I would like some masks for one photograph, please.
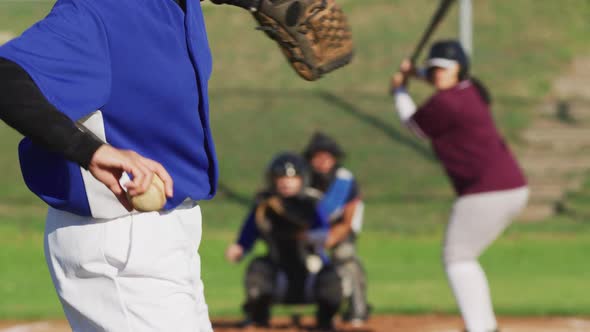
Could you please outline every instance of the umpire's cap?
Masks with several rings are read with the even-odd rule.
[[[331,154],[339,161],[345,156],[344,152],[338,143],[333,139],[325,134],[321,132],[316,132],[312,137],[309,142],[303,153],[306,160],[310,161],[317,152],[323,151],[327,152]]]

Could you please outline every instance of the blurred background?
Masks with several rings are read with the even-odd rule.
[[[311,84],[298,78],[273,43],[255,30],[255,22],[246,12],[226,6],[203,5],[215,64],[211,85],[211,120],[220,162],[220,193],[212,202],[202,202],[205,228],[201,251],[206,294],[212,317],[239,317],[243,293],[242,274],[246,264],[230,265],[222,258],[226,245],[234,240],[256,190],[263,184],[263,169],[274,153],[284,150],[300,151],[313,132],[320,129],[339,140],[347,152],[346,166],[356,174],[366,203],[365,227],[358,243],[369,275],[369,300],[378,314],[458,313],[440,263],[440,243],[454,194],[428,145],[416,139],[399,124],[388,91],[389,78],[402,59],[410,54],[438,3],[431,0],[339,0],[350,18],[356,43],[356,56],[352,64]],[[529,208],[498,242],[481,258],[491,283],[497,313],[501,315],[590,315],[590,265],[587,260],[590,249],[590,116],[590,2],[586,0],[474,0],[473,73],[488,85],[494,98],[493,112],[498,125],[515,150],[528,175],[533,192]],[[20,135],[0,123],[0,319],[11,320],[64,317],[47,272],[42,249],[45,205],[28,191],[21,178],[16,150]],[[0,0],[0,43],[17,35],[49,12],[53,1]],[[435,39],[458,37],[458,11],[456,6],[435,35]],[[420,101],[431,92],[417,81],[412,87]]]

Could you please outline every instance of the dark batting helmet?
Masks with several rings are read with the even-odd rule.
[[[309,142],[303,153],[304,156],[307,161],[310,161],[317,152],[323,151],[327,152],[331,154],[339,161],[344,157],[344,152],[336,141],[322,132],[316,132],[312,137]]]
[[[447,68],[457,62],[460,66],[459,79],[463,80],[468,78],[469,70],[469,61],[468,57],[460,43],[455,40],[442,40],[433,44],[430,50],[426,64],[428,68],[438,67]]]

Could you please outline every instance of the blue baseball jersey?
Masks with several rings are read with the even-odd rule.
[[[26,70],[48,100],[59,110],[75,121],[99,114],[93,120],[94,127],[107,142],[117,148],[133,150],[144,156],[162,163],[174,180],[174,197],[168,200],[164,209],[172,209],[187,199],[200,200],[212,198],[215,193],[218,173],[214,147],[209,125],[208,82],[213,67],[202,13],[199,1],[187,1],[186,13],[172,0],[58,0],[48,16],[27,30],[19,37],[0,47],[0,56],[18,64]],[[99,217],[114,217],[125,212],[112,194],[97,186],[78,165],[66,160],[60,155],[47,151],[25,138],[19,146],[19,156],[24,179],[29,188],[51,206],[80,215]]]
[[[339,219],[342,215],[345,206],[355,200],[359,199],[358,185],[352,173],[346,169],[341,167],[336,170],[334,178],[327,189],[319,203],[318,206],[322,214],[328,216],[331,223]]]

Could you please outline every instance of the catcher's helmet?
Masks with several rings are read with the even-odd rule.
[[[304,156],[307,161],[310,161],[317,152],[323,151],[327,152],[331,154],[339,161],[344,157],[344,152],[336,141],[330,137],[320,132],[316,132],[312,137],[309,142],[303,153]]]
[[[454,63],[458,63],[460,66],[459,79],[463,80],[468,77],[469,69],[469,61],[468,57],[460,43],[455,40],[442,40],[433,44],[430,50],[426,64],[428,68],[437,67],[441,67],[445,68]]]
[[[308,183],[309,172],[306,161],[302,157],[295,153],[289,152],[283,152],[276,155],[269,164],[266,171],[266,177],[270,188],[274,189],[274,179],[284,176],[297,176],[302,177],[304,184]]]

